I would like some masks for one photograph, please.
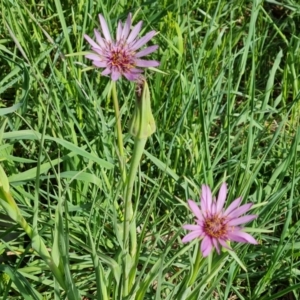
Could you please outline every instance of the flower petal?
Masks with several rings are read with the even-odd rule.
[[[128,72],[123,73],[123,74],[127,79],[131,81],[135,81],[139,79],[141,75],[142,72],[143,74],[143,70],[136,68],[132,68],[127,71]]]
[[[159,66],[160,63],[159,62],[154,60],[150,60],[136,59],[135,61],[135,65],[139,67],[154,67]]]
[[[246,243],[257,244],[259,243],[249,234],[245,232],[241,231],[233,231],[235,232],[231,232],[228,234],[228,238],[233,241]]]
[[[99,18],[103,34],[106,40],[106,41],[110,42],[112,41],[111,36],[109,31],[108,26],[104,18],[101,14],[99,14]]]
[[[157,50],[158,49],[158,45],[154,45],[149,47],[148,47],[139,52],[135,54],[135,58],[136,56],[137,58],[145,56]]]
[[[213,245],[215,248],[218,254],[220,254],[220,248],[218,242],[219,241],[215,238],[212,238],[212,241]]]
[[[228,245],[225,240],[221,239],[218,239],[219,242],[222,246],[223,247],[229,250],[231,250],[233,249],[229,246]]]
[[[202,220],[203,220],[203,217],[200,209],[198,205],[192,200],[188,200],[188,204],[192,212],[196,217],[197,219]]]
[[[111,72],[111,70],[108,66],[101,74],[105,76],[110,74]]]
[[[116,36],[116,41],[119,41],[121,37],[123,29],[122,27],[122,23],[123,22],[119,21],[118,24]]]
[[[107,63],[103,61],[95,61],[94,59],[93,64],[94,65],[97,67],[102,68],[106,68],[107,67]]]
[[[132,68],[131,67],[130,72],[137,74],[143,73],[143,70],[136,68]]]
[[[210,210],[211,214],[215,215],[217,210],[217,204],[215,198],[214,196],[211,206],[211,212]]]
[[[231,203],[225,211],[223,215],[226,216],[229,214],[239,206],[242,200],[242,198],[240,197],[238,198]]]
[[[204,257],[208,256],[211,251],[213,247],[211,238],[207,236],[205,236],[202,241],[201,246],[201,250],[203,257]]]
[[[156,33],[155,31],[152,31],[148,33],[143,37],[135,42],[131,47],[132,51],[134,51],[138,49],[148,42],[150,40],[151,40]]]
[[[102,59],[98,54],[92,53],[90,54],[85,55],[85,58],[96,61],[102,61]]]
[[[105,48],[105,46],[106,46],[102,37],[99,31],[95,29],[94,28],[94,32],[97,43],[103,48]],[[100,48],[99,45],[98,48]]]
[[[229,219],[234,218],[236,218],[247,212],[252,206],[254,204],[250,203],[246,203],[248,204],[245,204],[238,208],[234,210],[229,214],[227,216]]]
[[[111,74],[111,77],[113,81],[116,81],[120,78],[121,74],[119,71],[115,70],[113,70]]]
[[[199,225],[187,224],[182,226],[183,228],[183,229],[187,230],[191,230],[195,231],[196,230],[200,230],[202,231],[201,227]]]
[[[89,35],[84,34],[84,37],[91,46],[96,48],[100,48],[100,46],[92,39],[88,36]]]
[[[205,217],[211,213],[212,205],[212,194],[210,189],[209,186],[205,185],[202,185],[201,203],[201,207],[203,214]]]
[[[100,57],[103,57],[104,55],[103,50],[99,48],[92,47],[92,50],[97,53]]]
[[[128,37],[127,42],[129,44],[136,38],[140,31],[143,23],[141,20],[140,23],[139,21],[137,25],[135,25],[135,26]]]
[[[220,213],[222,210],[226,199],[227,193],[227,187],[226,183],[223,183],[221,186],[221,187],[219,191],[217,202],[216,213]]]
[[[257,215],[248,215],[238,218],[233,219],[228,222],[227,225],[232,226],[234,226],[246,223],[251,221],[255,219],[256,217],[257,219]]]
[[[122,39],[126,40],[130,31],[131,23],[131,13],[129,13],[129,14],[126,21],[124,25],[123,31],[121,37]]]
[[[135,81],[139,78],[140,74],[132,72],[132,69],[128,72],[123,73],[123,74],[126,78],[127,79],[130,81]]]
[[[196,231],[193,231],[191,232],[185,236],[183,237],[182,242],[185,243],[189,242],[194,239],[197,238],[198,238],[202,235],[200,233]]]

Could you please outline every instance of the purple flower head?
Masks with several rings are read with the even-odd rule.
[[[182,240],[183,244],[197,238],[202,238],[201,251],[204,257],[208,256],[214,247],[219,255],[220,253],[220,246],[231,250],[227,243],[228,241],[232,241],[246,243],[257,244],[257,241],[249,234],[243,231],[242,227],[240,225],[251,221],[257,217],[257,215],[253,215],[241,216],[252,208],[252,203],[245,204],[239,207],[242,200],[241,196],[235,200],[229,205],[227,209],[224,209],[224,204],[226,199],[227,191],[226,183],[223,183],[219,192],[218,199],[213,199],[211,189],[206,185],[202,185],[201,204],[201,209],[193,200],[188,200],[188,204],[192,212],[195,216],[196,225],[191,224],[183,225],[183,228],[191,231]]]
[[[141,38],[138,38],[138,34],[140,33],[142,25],[142,21],[141,21],[130,30],[132,23],[131,17],[132,16],[130,12],[124,25],[119,21],[116,34],[116,40],[114,41],[110,34],[107,23],[101,14],[99,14],[99,18],[103,35],[97,30],[94,30],[95,36],[95,41],[85,34],[84,36],[87,41],[91,45],[92,53],[86,55],[85,57],[93,61],[93,65],[100,68],[104,68],[102,75],[109,75],[113,81],[118,80],[122,75],[131,81],[136,81],[143,71],[136,67],[155,67],[159,66],[159,62],[154,60],[145,60],[140,58],[157,50],[158,45],[151,46],[139,51],[137,51],[156,35],[156,31],[151,31]]]

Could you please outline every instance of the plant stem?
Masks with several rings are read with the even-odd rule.
[[[137,247],[136,230],[135,221],[132,202],[132,196],[134,183],[141,158],[146,144],[147,138],[140,138],[136,137],[134,141],[134,148],[130,166],[129,174],[127,180],[126,188],[125,205],[125,218],[124,222],[123,243],[124,243],[123,248],[125,252],[126,256],[130,253],[131,258],[135,259],[136,251]],[[125,256],[124,259],[124,271],[125,279],[123,282],[123,292],[124,296],[128,296],[129,285],[132,285],[129,281],[129,277],[130,267]],[[130,234],[130,251],[129,248],[129,232]]]
[[[188,283],[188,286],[192,286],[197,278],[199,271],[199,269],[203,260],[202,252],[200,250],[200,243],[197,248],[198,248],[197,251],[196,258],[195,262],[193,266],[193,271],[190,279]]]
[[[117,99],[116,83],[112,81],[112,95],[115,113],[116,121],[117,141],[118,145],[119,157],[119,165],[122,176],[123,184],[125,184],[126,180],[125,157],[124,152],[124,151],[121,122],[121,116],[120,112],[118,98]]]

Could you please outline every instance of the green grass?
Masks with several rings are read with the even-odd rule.
[[[0,4],[0,161],[9,179],[11,192],[28,223],[38,230],[54,257],[66,274],[66,282],[77,287],[83,299],[109,299],[120,299],[121,254],[122,226],[115,203],[122,205],[122,181],[119,169],[113,104],[109,96],[109,79],[100,75],[99,70],[89,68],[91,63],[78,53],[90,49],[83,37],[84,32],[92,36],[93,28],[98,27],[98,13],[103,13],[114,33],[119,19],[124,20],[129,12],[137,12],[134,22],[144,20],[143,34],[153,29],[160,32],[153,40],[161,47],[152,57],[162,62],[159,69],[166,73],[146,72],[157,129],[147,143],[134,189],[134,203],[138,203],[136,221],[139,228],[139,258],[135,284],[128,299],[300,299],[299,257],[300,149],[300,79],[300,6],[296,0],[271,1],[200,1],[140,1],[72,1],[68,0],[38,1],[3,0]],[[242,195],[245,202],[255,202],[254,211],[260,216],[249,226],[260,245],[232,244],[240,263],[226,251],[219,257],[215,252],[211,262],[200,258],[198,274],[192,287],[188,285],[199,252],[198,243],[182,244],[181,239],[185,233],[180,226],[193,220],[185,200],[198,200],[201,184],[205,183],[211,186],[216,194],[223,180],[229,183],[228,203]],[[60,290],[46,264],[32,251],[30,242],[18,226],[10,223],[1,226],[0,239],[1,265],[0,299],[76,299]],[[127,167],[133,150],[133,139],[128,133],[128,126],[134,107],[134,85],[123,80],[117,83],[122,119]],[[18,233],[17,237],[10,238],[12,233]]]

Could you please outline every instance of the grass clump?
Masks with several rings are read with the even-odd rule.
[[[2,0],[1,4],[0,37],[0,161],[9,182],[9,190],[22,215],[44,244],[51,258],[63,276],[65,290],[37,250],[35,241],[26,237],[19,223],[9,220],[1,228],[0,299],[280,299],[299,299],[299,182],[300,112],[299,95],[300,48],[299,37],[300,7],[297,1],[187,1],[78,1],[14,1]],[[143,35],[152,30],[160,31],[152,40],[160,49],[150,57],[160,61],[159,72],[146,71],[156,132],[148,139],[133,187],[133,208],[137,237],[137,256],[130,263],[128,296],[123,296],[124,264],[123,233],[124,211],[123,176],[119,169],[120,153],[114,128],[117,121],[111,96],[109,78],[101,75],[83,55],[90,49],[83,37],[84,33],[93,36],[93,29],[98,27],[97,14],[103,14],[111,31],[115,32],[118,20],[125,20],[130,11],[134,14],[134,23],[143,20]],[[239,196],[243,196],[243,203],[254,202],[253,212],[259,216],[246,230],[258,239],[259,245],[231,243],[235,252],[222,252],[220,256],[215,253],[207,259],[201,258],[198,240],[187,245],[181,242],[183,235],[182,224],[190,223],[192,216],[186,204],[187,198],[198,202],[201,184],[209,184],[215,196],[224,180],[228,183],[228,205]],[[134,138],[128,133],[135,102],[135,85],[123,79],[116,82],[120,111],[124,146],[125,168],[128,173],[134,147]],[[7,211],[1,209],[1,220],[7,220]]]

